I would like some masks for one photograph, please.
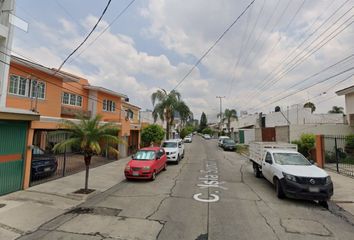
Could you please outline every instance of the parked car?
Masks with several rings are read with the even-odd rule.
[[[132,179],[148,179],[155,180],[157,174],[163,170],[167,170],[167,157],[165,152],[163,148],[157,147],[148,147],[150,148],[145,148],[138,150],[136,154],[133,155],[131,160],[127,164],[124,171],[125,176],[127,180]]]
[[[192,137],[193,136],[189,135],[185,137],[184,140],[185,143],[192,143]]]
[[[223,139],[222,144],[222,148],[225,150],[230,150],[234,151],[236,148],[236,144],[234,140],[232,139],[226,138],[228,139]]]
[[[262,174],[270,183],[274,184],[278,198],[288,197],[301,199],[316,200],[323,202],[328,201],[333,194],[333,184],[329,175],[322,169],[314,165],[302,155],[297,152],[297,145],[284,143],[273,143],[255,142],[250,145],[250,159],[253,163],[254,175],[259,178]]]
[[[205,134],[204,133],[203,138],[207,140],[211,139],[211,136],[209,134]]]
[[[33,146],[32,151],[31,172],[31,177],[32,179],[36,179],[46,177],[51,175],[56,172],[58,165],[57,159],[56,159],[55,155],[50,153],[46,153],[45,151],[37,146]]]
[[[223,140],[225,139],[229,139],[229,137],[227,136],[220,136],[218,139],[218,146],[221,147],[222,147]]]
[[[178,139],[172,139],[170,140],[166,140],[162,143],[162,147],[163,147],[166,153],[168,162],[173,162],[177,164],[178,164],[181,159],[184,158],[184,145],[182,140]]]

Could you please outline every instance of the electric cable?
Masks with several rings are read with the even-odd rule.
[[[251,6],[253,5],[256,0],[252,0],[250,3],[232,23],[218,38],[208,49],[198,60],[192,67],[177,84],[171,91],[172,91],[179,87],[182,83],[193,71],[201,62],[212,50],[218,43],[227,33],[238,21],[250,7]]]
[[[112,0],[108,0],[107,4],[103,11],[101,15],[94,26],[82,42],[69,54],[61,64],[57,70],[55,74],[60,71],[63,66],[72,55],[87,41],[90,36],[94,31],[97,27],[101,20],[105,14]]]

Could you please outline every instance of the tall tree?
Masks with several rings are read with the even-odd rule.
[[[315,104],[311,102],[308,102],[304,104],[304,108],[311,108],[311,113],[313,113],[316,109],[316,108]]]
[[[202,132],[203,130],[203,129],[207,128],[207,118],[205,113],[203,112],[202,111],[200,122],[199,131]]]
[[[159,89],[151,95],[151,98],[154,109],[152,113],[155,121],[156,121],[158,117],[163,121],[166,121],[166,139],[170,139],[170,131],[174,121],[174,112],[178,112],[183,120],[186,118],[186,115],[190,115],[190,111],[188,106],[181,99],[181,95],[177,90],[173,90],[169,93],[163,89]]]
[[[345,113],[343,112],[344,108],[342,107],[334,106],[333,105],[332,110],[331,110],[327,113]]]
[[[228,133],[230,133],[230,129],[231,121],[232,119],[236,119],[236,120],[238,119],[237,115],[237,111],[234,109],[225,109],[225,112],[224,112],[222,121],[227,123],[227,127]],[[219,113],[218,116],[219,117],[221,117]]]
[[[275,112],[280,112],[281,110],[282,109],[278,106],[275,107]]]
[[[100,124],[101,116],[97,115],[96,117],[89,119],[85,117],[81,116],[79,118],[80,122],[76,122],[68,120],[64,120],[60,127],[65,130],[55,132],[53,135],[66,133],[68,134],[68,138],[59,143],[56,144],[53,149],[56,152],[61,152],[73,146],[76,146],[80,148],[84,155],[84,161],[86,166],[85,185],[84,191],[87,193],[88,189],[89,167],[91,163],[91,159],[94,155],[99,154],[104,150],[108,150],[117,154],[118,154],[118,150],[112,146],[114,146],[122,142],[118,137],[118,128],[112,123]]]

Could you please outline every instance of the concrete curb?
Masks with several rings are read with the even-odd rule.
[[[84,176],[82,172],[71,175],[35,186],[28,189],[16,192],[6,195],[0,197],[0,203],[2,202],[6,205],[1,208],[0,223],[0,238],[10,240],[17,239],[22,236],[35,232],[47,223],[84,204],[89,201],[93,201],[110,190],[115,188],[124,181],[124,169],[126,162],[130,160],[130,156],[114,162],[97,167],[90,170],[90,188],[95,189],[95,191],[89,194],[78,194],[73,192],[82,188],[81,182]],[[24,221],[30,218],[36,219],[34,221]],[[23,214],[23,217],[18,218],[18,214]]]

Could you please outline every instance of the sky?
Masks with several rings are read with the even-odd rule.
[[[327,113],[334,105],[345,107],[344,96],[336,96],[335,91],[354,84],[353,70],[354,56],[353,0],[256,0],[241,17],[239,17],[252,0],[135,0],[120,18],[116,19],[118,15],[133,0],[113,0],[102,20],[95,31],[81,49],[64,65],[63,70],[73,73],[89,80],[91,84],[101,86],[128,95],[131,102],[145,109],[153,109],[150,96],[158,89],[172,90],[176,88],[192,111],[195,118],[199,119],[202,112],[206,112],[209,122],[215,121],[219,108],[219,99],[215,96],[222,96],[222,107],[250,113],[274,111],[275,106],[279,106],[284,110],[289,106],[310,101],[316,105],[316,113]],[[15,15],[29,23],[28,32],[18,29],[14,31],[13,54],[51,68],[57,68],[68,55],[86,36],[95,24],[108,1],[86,0],[38,0],[34,1],[16,0]],[[238,17],[237,21],[200,63],[196,64],[203,55]],[[193,70],[177,88],[175,87],[194,66]],[[101,32],[110,25],[106,32]]]

